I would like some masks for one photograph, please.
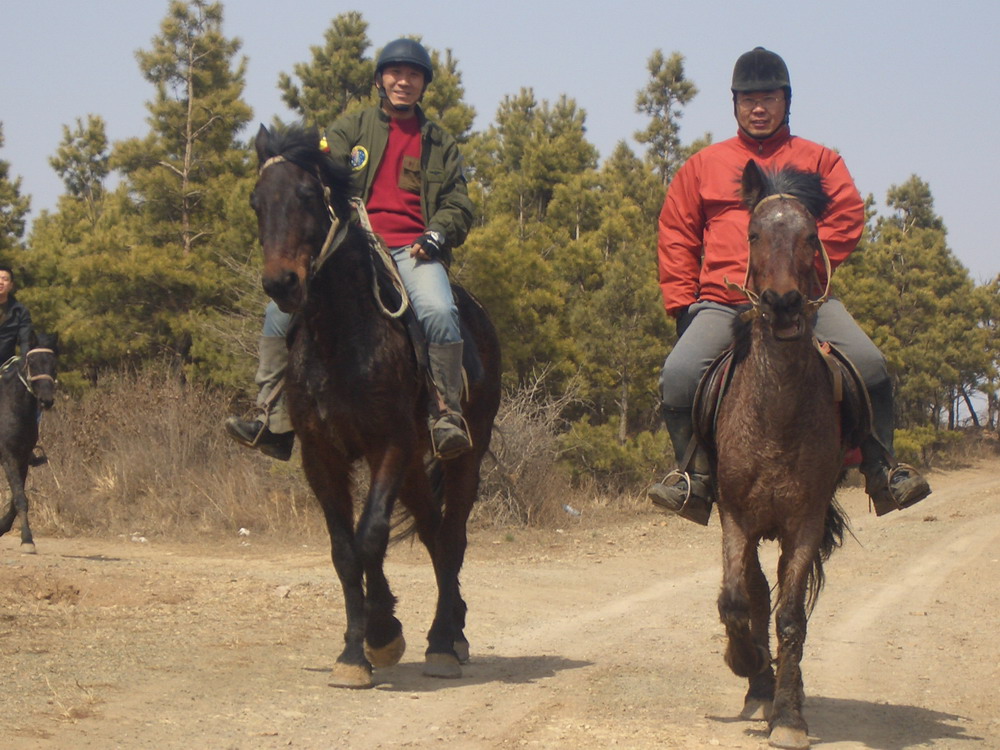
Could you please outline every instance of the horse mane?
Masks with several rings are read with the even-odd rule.
[[[295,164],[308,172],[316,174],[324,185],[330,189],[330,202],[337,216],[342,218],[348,216],[350,209],[349,200],[352,193],[352,172],[348,166],[337,164],[328,153],[321,150],[319,132],[317,128],[300,124],[294,124],[287,126],[270,128],[265,150],[265,160],[279,156]]]
[[[808,172],[789,166],[771,170],[761,170],[763,181],[762,190],[759,195],[755,196],[754,205],[770,195],[785,194],[793,197],[802,203],[814,218],[819,219],[826,211],[829,206],[831,199],[824,189],[821,175],[815,172]],[[747,205],[752,210],[753,206]]]

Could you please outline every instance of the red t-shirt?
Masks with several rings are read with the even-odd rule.
[[[404,119],[390,118],[387,146],[378,166],[366,207],[374,231],[383,238],[389,248],[394,248],[409,245],[425,231],[420,197],[421,181],[420,168],[421,146],[420,124],[417,117]]]

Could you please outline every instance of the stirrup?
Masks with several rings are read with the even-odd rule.
[[[661,483],[655,484],[646,492],[650,499],[657,507],[676,514],[688,520],[707,526],[711,515],[712,500],[710,496],[691,495],[694,488],[694,481],[688,472],[675,469],[667,474]],[[673,502],[667,501],[658,494],[657,487],[665,490],[676,489],[682,480],[684,484],[684,495],[679,506],[675,506]]]
[[[444,411],[429,425],[430,436],[433,454],[437,459],[446,460],[455,458],[473,449],[473,443],[468,424],[462,413],[453,411]],[[447,453],[442,453],[435,434],[435,427],[441,420],[447,420],[447,425],[460,432],[465,439],[465,444],[455,449],[448,450]]]
[[[893,511],[907,508],[926,498],[931,492],[929,484],[915,467],[905,463],[898,463],[892,466],[882,468],[885,484],[869,494],[872,506],[877,516],[881,516]],[[893,487],[893,481],[900,472],[904,472],[916,481],[907,494],[900,497]]]

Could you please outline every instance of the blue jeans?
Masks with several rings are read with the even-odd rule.
[[[425,261],[409,257],[409,246],[390,250],[412,306],[429,344],[448,344],[462,341],[457,308],[446,268],[439,260]],[[266,305],[262,335],[286,337],[292,315],[282,312],[273,300]]]
[[[462,341],[457,308],[446,268],[442,262],[436,260],[426,261],[410,257],[410,245],[390,250],[416,316],[421,324],[428,344],[450,344]]]
[[[672,409],[691,409],[699,380],[712,361],[728,346],[732,339],[732,325],[737,313],[735,308],[710,301],[702,301],[691,306],[686,314],[678,323],[679,340],[667,357],[661,372],[660,387],[663,406]],[[857,324],[839,300],[830,299],[818,309],[814,331],[818,340],[830,342],[843,352],[858,370],[869,391],[888,382],[889,375],[884,357],[872,341]]]

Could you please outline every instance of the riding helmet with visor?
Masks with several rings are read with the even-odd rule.
[[[376,64],[376,74],[381,74],[384,68],[391,64],[409,64],[421,70],[424,74],[425,84],[429,84],[433,77],[432,64],[430,56],[426,49],[418,42],[412,39],[401,38],[388,43],[379,54]]]

